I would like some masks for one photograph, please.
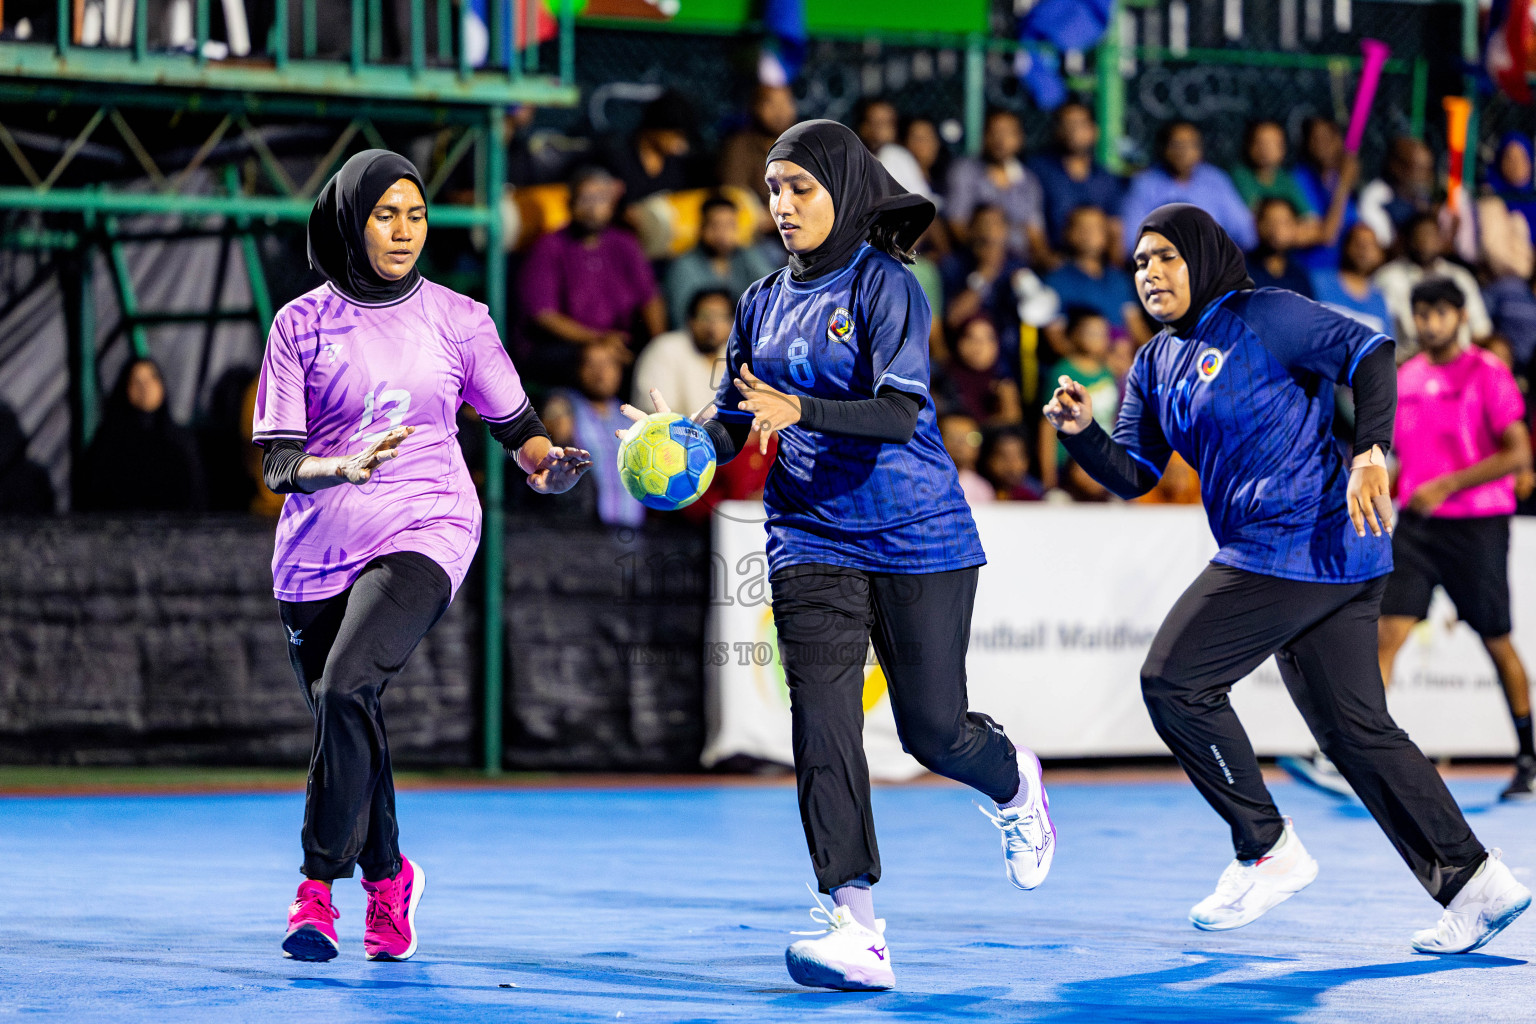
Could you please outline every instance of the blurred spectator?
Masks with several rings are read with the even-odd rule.
[[[1030,466],[1028,449],[1022,433],[1015,427],[1003,427],[984,433],[979,454],[980,472],[992,489],[997,501],[1040,501],[1044,494],[1044,488],[1029,474]]]
[[[256,483],[249,470],[248,456],[254,451],[258,456],[261,449],[253,447],[250,439],[252,420],[243,414],[245,395],[258,375],[251,366],[237,365],[225,371],[212,388],[202,421],[195,433],[198,442],[200,462],[205,472],[205,488],[208,510],[218,512],[249,510],[256,493]]]
[[[940,262],[944,296],[944,324],[953,333],[979,312],[991,318],[1000,338],[1017,339],[1019,316],[1013,285],[1013,277],[1026,265],[1007,250],[1008,226],[1002,209],[985,204],[973,210],[968,227],[966,247],[952,252]]]
[[[1290,200],[1279,196],[1272,196],[1260,200],[1256,213],[1256,229],[1259,241],[1254,250],[1247,255],[1247,267],[1256,287],[1275,287],[1288,289],[1309,298],[1314,297],[1309,275],[1291,256],[1300,230],[1295,210]]]
[[[45,468],[27,457],[28,440],[15,413],[9,406],[0,405],[0,515],[51,515],[56,511],[55,495],[49,475]]]
[[[1156,152],[1158,163],[1133,176],[1122,206],[1122,218],[1129,231],[1134,232],[1151,211],[1165,204],[1178,202],[1194,204],[1207,211],[1243,251],[1251,250],[1257,241],[1252,214],[1224,171],[1203,161],[1203,140],[1199,129],[1189,121],[1176,121],[1165,125],[1158,133]]]
[[[1175,451],[1171,456],[1160,480],[1153,490],[1134,500],[1137,504],[1200,504],[1202,500],[1198,475]]]
[[[78,508],[85,511],[132,512],[194,512],[206,507],[203,472],[192,432],[174,422],[167,407],[163,378],[155,362],[144,357],[130,360],[110,398],[99,427],[74,473]]]
[[[1394,324],[1398,363],[1402,362],[1419,350],[1410,297],[1413,287],[1428,276],[1447,277],[1456,283],[1466,297],[1466,321],[1473,339],[1483,338],[1492,332],[1492,325],[1474,276],[1464,267],[1445,258],[1447,244],[1434,213],[1423,212],[1410,217],[1403,228],[1404,254],[1383,266],[1375,275],[1374,282],[1384,296]]]
[[[658,389],[674,411],[691,416],[712,402],[723,373],[725,348],[733,326],[735,301],[730,291],[719,287],[706,287],[694,293],[685,309],[686,327],[659,335],[649,343],[639,357],[635,367],[632,404],[648,413],[653,407],[649,395],[650,389]]]
[[[1502,200],[1511,214],[1519,214],[1524,220],[1528,236],[1536,242],[1536,184],[1533,180],[1533,152],[1531,139],[1522,133],[1510,132],[1501,137],[1495,160],[1487,173],[1487,184],[1492,193]]]
[[[664,285],[671,325],[682,326],[687,315],[687,308],[693,296],[704,287],[726,289],[733,305],[746,288],[775,269],[756,248],[739,246],[739,209],[729,198],[716,194],[706,199],[702,206],[698,247],[674,259],[666,273]]]
[[[1514,275],[1505,275],[1491,282],[1482,292],[1494,331],[1504,339],[1510,351],[1511,366],[1519,376],[1528,376],[1536,350],[1536,296],[1533,292],[1531,281]]]
[[[1415,138],[1399,137],[1392,139],[1382,176],[1363,187],[1358,200],[1359,219],[1371,226],[1383,248],[1390,249],[1414,217],[1431,211],[1436,180],[1434,157],[1427,145]]]
[[[1107,431],[1113,430],[1120,403],[1119,382],[1106,363],[1111,343],[1109,322],[1097,309],[1079,306],[1069,308],[1067,319],[1067,339],[1071,349],[1070,354],[1050,368],[1046,376],[1047,387],[1054,389],[1062,376],[1068,377],[1083,385],[1091,398],[1094,419]],[[1039,424],[1039,478],[1047,491],[1061,485],[1057,469],[1070,461],[1065,448],[1058,440],[1054,429],[1043,417]]]
[[[1127,330],[1138,343],[1144,343],[1152,334],[1143,317],[1130,274],[1120,267],[1111,265],[1109,257],[1110,219],[1103,209],[1093,206],[1079,206],[1068,216],[1063,239],[1066,262],[1044,277],[1044,283],[1057,292],[1063,309],[1071,307],[1087,307],[1096,310],[1116,329]]]
[[[765,176],[767,154],[778,137],[796,122],[798,117],[793,92],[786,86],[759,84],[754,89],[750,103],[751,125],[729,136],[722,145],[719,164],[720,184],[748,189],[757,194],[766,207],[769,197]],[[771,219],[767,230],[772,230]]]
[[[609,346],[592,345],[582,351],[578,369],[576,389],[558,388],[552,392],[544,408],[543,419],[555,445],[576,445],[592,453],[593,465],[589,473],[595,484],[597,518],[603,523],[614,526],[638,526],[644,521],[646,508],[628,493],[620,479],[617,461],[620,442],[614,430],[627,431],[632,423],[620,410],[621,403],[618,397],[623,378],[624,364],[619,351]]]
[[[924,194],[934,199],[941,209],[943,204],[942,193],[948,169],[947,154],[937,129],[932,120],[924,117],[908,118],[901,133],[901,142],[916,162],[927,190]]]
[[[1385,255],[1372,229],[1364,223],[1356,222],[1345,234],[1338,270],[1322,269],[1314,270],[1310,277],[1314,299],[1362,323],[1376,331],[1391,334],[1394,329],[1392,318],[1383,294],[1374,284],[1372,275],[1385,263]]]
[[[700,184],[688,161],[695,118],[691,105],[680,93],[669,89],[645,105],[638,128],[624,144],[606,147],[602,162],[624,187],[622,199],[626,203],[633,203],[656,193],[682,190]]]
[[[541,236],[529,250],[521,270],[520,291],[527,335],[519,356],[519,368],[541,383],[571,383],[583,348],[594,346],[609,347],[626,353],[636,332],[644,341],[665,330],[665,308],[654,279],[651,266],[634,236],[611,226],[621,186],[603,168],[580,168],[572,178],[571,222],[566,228]]]
[[[894,105],[884,99],[868,98],[858,104],[854,111],[855,131],[866,146],[904,190],[931,198],[933,194],[920,165],[914,156],[898,141],[899,115]]]
[[[946,346],[944,281],[940,262],[944,254],[941,243],[944,239],[944,229],[940,220],[936,219],[920,237],[915,247],[915,260],[910,269],[922,288],[931,311],[929,342],[930,362],[936,366],[949,360]]]
[[[1303,123],[1301,154],[1294,174],[1312,209],[1324,212],[1321,242],[1303,247],[1296,255],[1299,263],[1311,270],[1338,266],[1341,233],[1358,221],[1358,214],[1354,193],[1359,174],[1358,158],[1346,151],[1343,130],[1331,119],[1312,117]],[[1338,212],[1338,224],[1333,224],[1334,210]]]
[[[981,453],[982,436],[978,423],[971,417],[959,413],[940,416],[939,425],[944,445],[956,465],[960,484],[967,503],[973,506],[996,501],[997,495],[993,488],[977,470]]]
[[[1028,263],[1045,263],[1051,256],[1044,220],[1044,194],[1039,178],[1021,162],[1026,138],[1019,117],[1010,111],[995,108],[986,116],[981,158],[964,158],[956,161],[949,174],[945,213],[952,231],[960,240],[968,240],[973,215],[981,206],[994,206],[1003,212],[1008,230],[1006,241],[1012,252]]]
[[[1279,122],[1269,120],[1250,122],[1245,136],[1242,162],[1231,171],[1233,184],[1258,218],[1260,201],[1274,198],[1283,199],[1291,205],[1296,221],[1292,249],[1336,245],[1349,196],[1358,173],[1358,162],[1351,154],[1343,158],[1340,186],[1332,190],[1322,206],[1317,205],[1297,177],[1284,167],[1288,141]]]
[[[1121,263],[1124,250],[1123,228],[1118,216],[1125,190],[1124,181],[1095,162],[1095,154],[1099,138],[1099,128],[1088,104],[1078,99],[1070,99],[1055,110],[1052,121],[1053,149],[1029,158],[1027,165],[1039,179],[1044,195],[1044,212],[1049,244],[1058,249],[1067,244],[1068,222],[1073,211],[1084,206],[1099,208],[1107,213],[1107,255],[1110,263]]]
[[[977,313],[955,333],[952,356],[948,364],[933,368],[935,402],[942,402],[945,411],[961,413],[989,426],[1019,423],[1023,417],[1018,383],[1010,377],[1003,359],[996,329],[990,319]]]

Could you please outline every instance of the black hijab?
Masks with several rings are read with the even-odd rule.
[[[388,303],[405,295],[415,287],[421,276],[415,267],[399,281],[387,281],[374,270],[366,254],[364,231],[367,219],[380,198],[398,179],[410,180],[425,195],[425,188],[414,166],[405,158],[388,150],[369,149],[352,156],[321,190],[308,221],[308,254],[310,265],[347,297],[366,304]]]
[[[1229,291],[1254,288],[1241,250],[1207,212],[1196,206],[1184,203],[1162,205],[1150,213],[1140,225],[1137,239],[1149,232],[1160,233],[1172,243],[1188,266],[1191,297],[1190,305],[1184,316],[1164,325],[1176,335],[1185,335],[1194,327],[1209,304]]]
[[[786,159],[806,169],[830,194],[834,209],[834,223],[826,240],[816,250],[800,255],[790,254],[789,262],[794,279],[802,281],[821,277],[843,267],[862,244],[878,229],[877,244],[888,241],[901,251],[910,250],[937,214],[933,203],[922,196],[906,192],[849,128],[832,120],[812,120],[799,123],[782,134],[767,154],[767,162]]]

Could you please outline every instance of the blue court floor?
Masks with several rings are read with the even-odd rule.
[[[859,995],[800,989],[788,980],[781,957],[792,930],[809,928],[808,868],[792,791],[788,786],[604,790],[405,791],[400,794],[403,850],[426,869],[419,956],[407,964],[371,964],[361,958],[363,894],[356,882],[337,884],[343,955],[326,965],[284,961],[277,947],[297,877],[300,795],[0,798],[0,910],[0,1019],[133,1022],[568,1021],[1033,1021],[1081,1024],[1113,1022],[1477,1022],[1536,1021],[1536,912],[1477,954],[1432,959],[1408,952],[1408,934],[1438,915],[1364,812],[1283,782],[1274,793],[1323,867],[1315,885],[1245,930],[1203,934],[1186,924],[1186,909],[1210,889],[1231,854],[1224,828],[1186,783],[1074,784],[1052,787],[1061,844],[1052,875],[1039,891],[1020,893],[1004,881],[995,829],[973,808],[969,791],[945,785],[880,788],[875,796],[885,867],[875,906],[885,918],[900,990]],[[1499,846],[1527,884],[1536,865],[1536,807],[1496,805],[1497,779],[1453,785],[1484,842]]]

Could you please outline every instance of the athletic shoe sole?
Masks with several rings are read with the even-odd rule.
[[[834,989],[848,991],[880,991],[894,988],[894,979],[878,977],[857,968],[847,969],[835,967],[815,959],[795,956],[786,950],[786,965],[791,978],[802,986]]]
[[[1331,795],[1353,800],[1358,798],[1353,790],[1341,776],[1318,772],[1310,759],[1291,756],[1277,757],[1276,764],[1296,780],[1317,790]]]
[[[288,934],[282,944],[285,957],[306,962],[324,962],[335,958],[339,951],[337,944],[312,924],[303,924]]]
[[[414,871],[414,877],[412,885],[412,893],[407,910],[407,920],[411,933],[411,942],[405,952],[399,955],[393,955],[382,952],[367,955],[366,960],[378,962],[398,962],[410,959],[418,949],[418,935],[415,922],[415,918],[418,905],[425,888],[425,872],[417,862],[410,862]]]
[[[1316,879],[1318,872],[1318,864],[1314,858],[1311,865],[1311,871],[1307,879],[1294,889],[1274,893],[1270,902],[1254,914],[1229,922],[1210,923],[1197,920],[1192,912],[1188,919],[1193,926],[1202,931],[1220,931],[1231,930],[1248,925],[1309,886]]]
[[[1442,954],[1447,955],[1459,955],[1477,950],[1494,938],[1517,919],[1531,905],[1531,896],[1528,890],[1490,919],[1484,932],[1475,942],[1461,949],[1449,950],[1423,948],[1414,943],[1413,948],[1415,952],[1430,955]]]

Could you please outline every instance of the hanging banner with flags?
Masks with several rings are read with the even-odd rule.
[[[967,667],[970,706],[1002,723],[1013,738],[1048,758],[1166,754],[1141,701],[1138,669],[1167,610],[1216,552],[1200,507],[998,505],[977,508],[975,515],[989,562],[980,572]],[[727,502],[716,514],[712,606],[705,657],[710,730],[703,759],[707,765],[740,754],[791,764],[789,703],[774,635],[760,503]],[[1419,626],[1399,657],[1389,704],[1395,718],[1430,756],[1510,756],[1516,744],[1499,683],[1478,639],[1438,592],[1428,620]],[[1261,755],[1304,753],[1316,749],[1271,660],[1233,689],[1233,703]],[[923,770],[901,751],[882,674],[871,653],[864,672],[865,745],[873,777],[908,779]],[[1517,647],[1536,651],[1536,521],[1515,518],[1511,566]]]

